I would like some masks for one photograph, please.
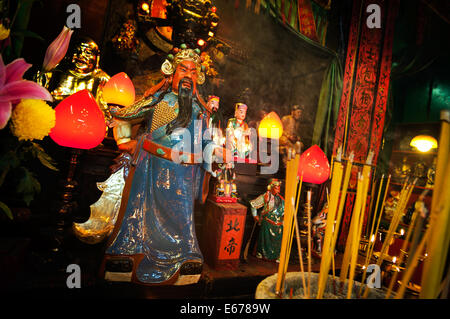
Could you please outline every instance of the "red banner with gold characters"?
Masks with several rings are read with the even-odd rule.
[[[382,141],[387,101],[388,97],[392,57],[392,46],[395,21],[400,0],[385,1],[381,0],[354,0],[353,5],[344,75],[343,86],[338,117],[336,125],[333,156],[336,156],[338,150],[341,146],[345,157],[354,154],[354,161],[361,163],[365,162],[369,153],[373,153],[372,165],[376,165]],[[346,238],[353,205],[351,200],[354,196],[356,189],[349,189],[341,231],[340,244]],[[374,26],[371,22],[374,14],[378,14],[380,24]],[[375,6],[379,12],[368,9],[369,5]],[[357,174],[359,170],[355,169],[351,175]]]
[[[223,219],[222,234],[220,244],[218,260],[228,260],[239,259],[245,225],[245,215],[226,214]]]
[[[391,67],[393,32],[399,1],[367,0],[354,0],[344,75],[343,88],[335,134],[333,155],[336,155],[339,147],[343,147],[344,155],[348,156],[353,151],[355,161],[364,163],[370,151],[374,153],[373,164],[377,161],[382,138]],[[380,8],[381,27],[369,28],[368,19],[372,13],[367,11],[367,7],[374,4]]]
[[[312,6],[310,0],[297,0],[298,8],[299,31],[304,35],[313,40],[318,41],[314,16],[312,9]]]

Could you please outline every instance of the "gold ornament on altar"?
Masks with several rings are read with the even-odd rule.
[[[137,29],[133,20],[129,20],[123,24],[118,33],[113,37],[112,42],[114,46],[117,50],[127,52],[131,52],[135,51],[138,47],[140,42],[136,37],[136,31]]]
[[[69,50],[64,58],[56,68],[45,73],[38,75],[39,83],[49,90],[56,102],[60,102],[67,97],[79,91],[86,89],[90,91],[94,96],[99,106],[102,110],[106,119],[110,118],[108,104],[102,99],[102,88],[110,79],[109,75],[99,68],[100,51],[97,44],[91,39],[86,37],[74,38],[70,46]]]
[[[201,53],[202,65],[205,69],[206,76],[207,75],[213,77],[214,77],[218,75],[218,71],[213,67],[213,62],[210,56],[210,55],[205,52],[203,52]]]

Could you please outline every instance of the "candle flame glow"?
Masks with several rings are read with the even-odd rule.
[[[392,261],[395,265],[397,258],[395,255],[392,260]]]

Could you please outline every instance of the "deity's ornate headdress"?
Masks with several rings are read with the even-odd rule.
[[[281,182],[282,183],[279,179],[273,178],[272,177],[269,181],[269,183],[267,187],[268,190],[270,190],[274,187],[277,186],[281,186]]]
[[[205,75],[202,68],[202,61],[200,55],[201,51],[198,49],[189,49],[185,44],[181,44],[180,48],[174,48],[173,50],[174,54],[168,54],[167,58],[164,62],[161,67],[161,71],[166,75],[173,75],[177,67],[180,62],[188,60],[193,62],[196,64],[198,76],[197,83],[201,85],[205,82]]]
[[[236,103],[235,106],[235,110],[237,110],[241,108],[245,109],[246,111],[247,109],[248,108],[246,104],[242,103]]]
[[[221,99],[217,96],[211,95],[208,97],[208,102],[211,101],[215,100],[219,102],[220,100]]]

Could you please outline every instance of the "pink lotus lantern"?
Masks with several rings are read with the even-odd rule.
[[[313,145],[313,146],[306,150],[300,157],[298,173],[299,178],[303,175],[303,181],[306,182],[316,184],[321,184],[326,181],[329,177],[330,171],[330,166],[327,158],[323,151],[317,145]]]

